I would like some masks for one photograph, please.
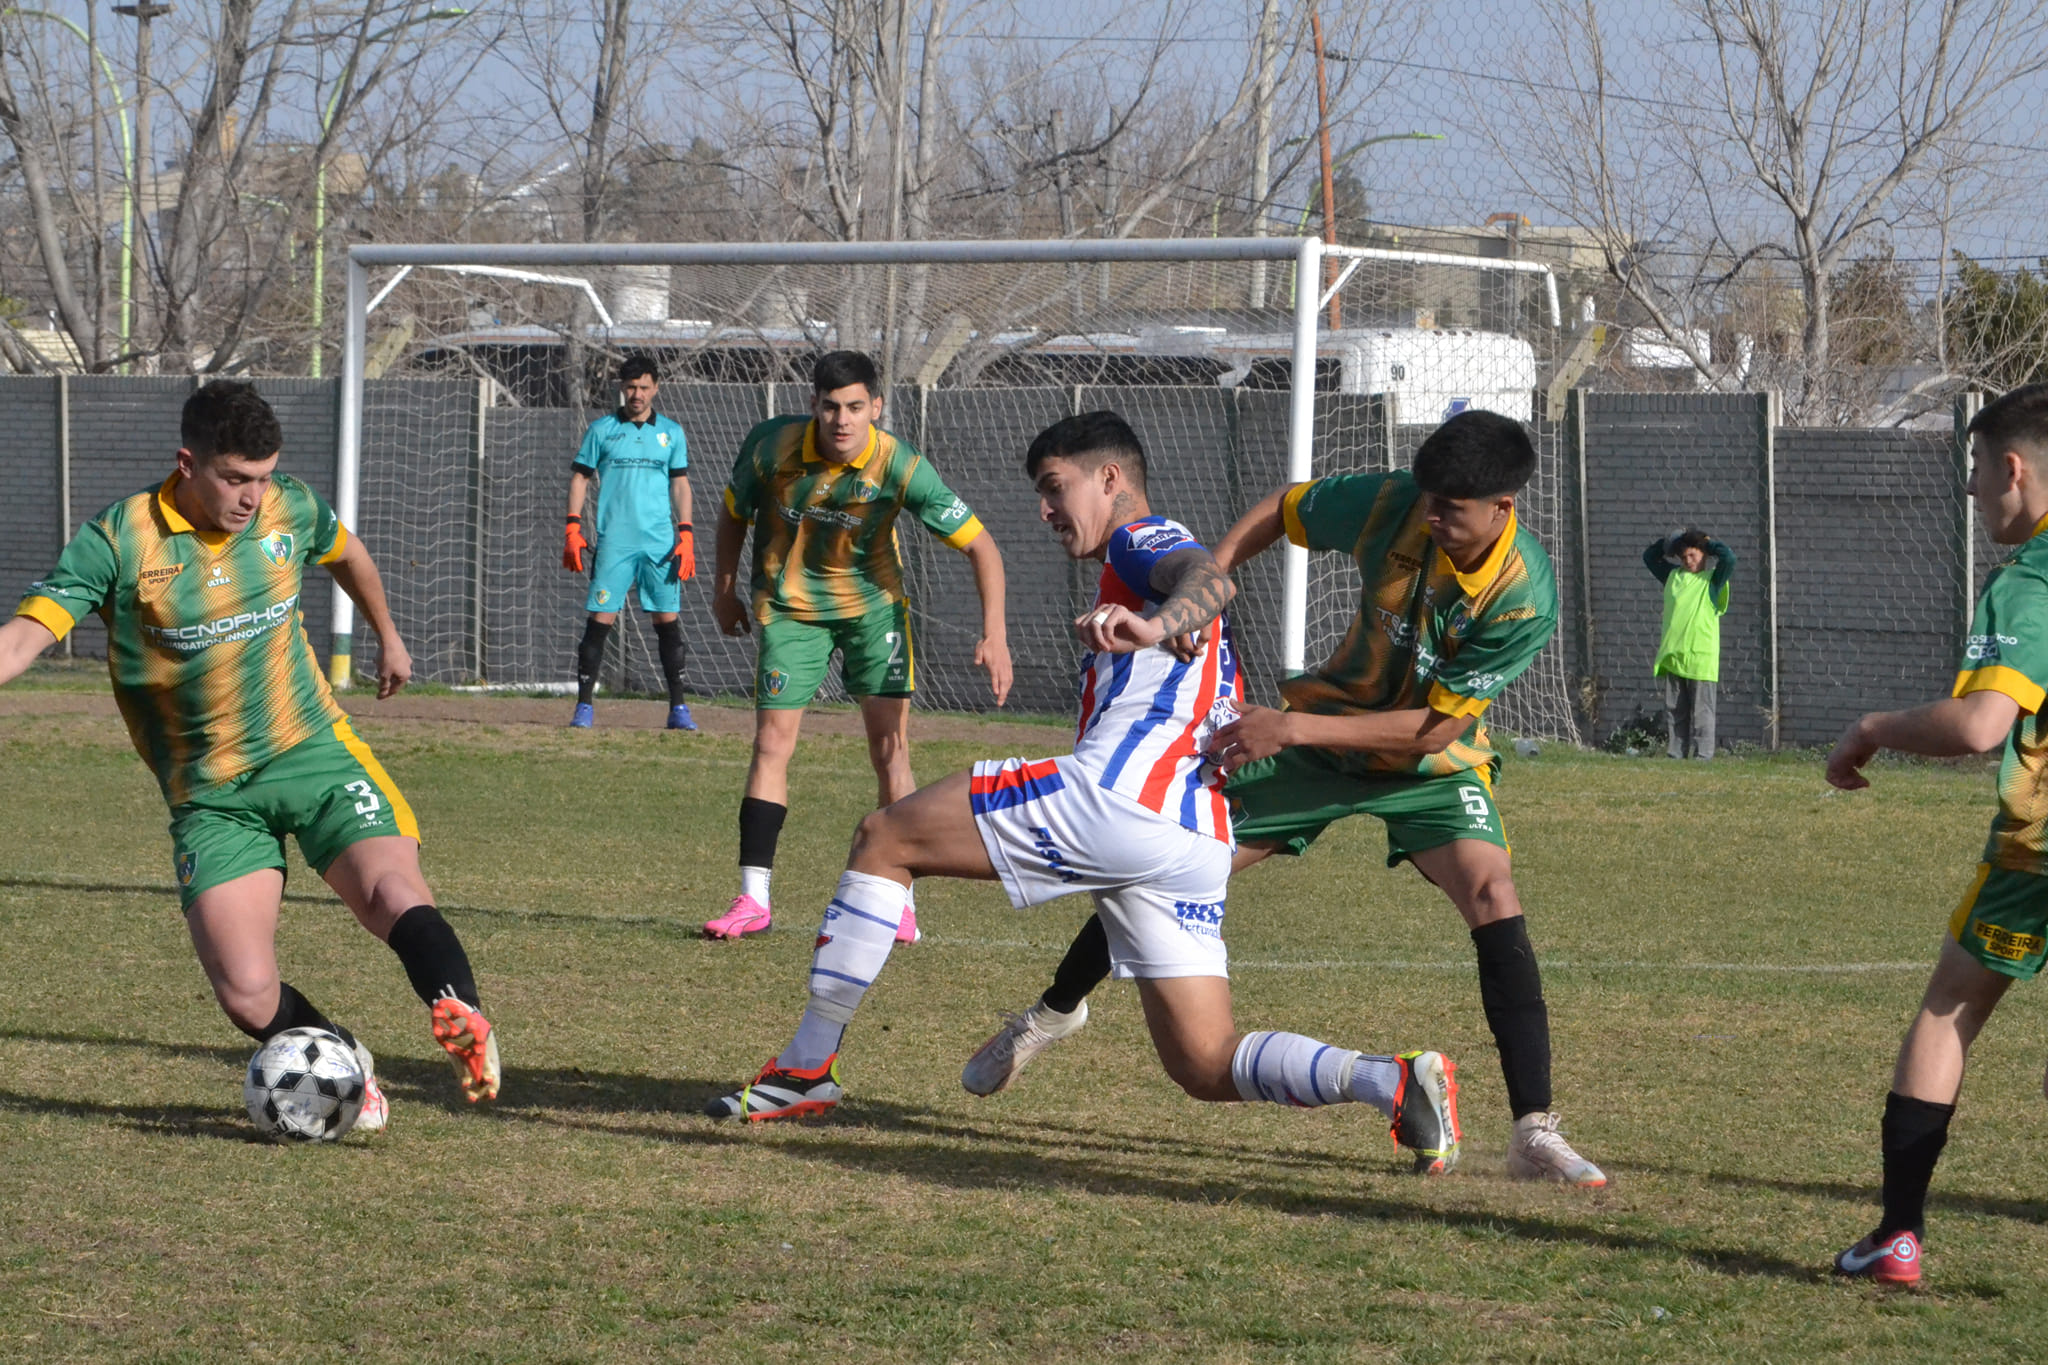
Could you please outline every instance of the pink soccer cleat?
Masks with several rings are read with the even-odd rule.
[[[704,936],[715,939],[735,939],[772,930],[773,925],[770,907],[750,896],[743,893],[734,898],[725,914],[704,924]]]
[[[895,942],[901,944],[913,944],[921,940],[921,933],[918,927],[914,907],[905,905],[895,936]]]

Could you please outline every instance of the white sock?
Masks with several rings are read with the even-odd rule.
[[[821,1066],[838,1050],[846,1026],[892,950],[907,888],[889,879],[847,870],[843,874],[820,929],[810,977],[810,1000],[794,1040],[778,1057],[777,1065],[786,1069],[814,1069]]]
[[[743,894],[754,899],[764,906],[770,906],[770,886],[772,869],[765,867],[741,866],[740,870]]]
[[[1232,1059],[1232,1074],[1240,1096],[1248,1101],[1265,1101],[1309,1108],[1350,1101],[1369,1103],[1391,1116],[1394,1084],[1399,1083],[1399,1061],[1335,1047],[1299,1034],[1262,1031],[1244,1035]]]

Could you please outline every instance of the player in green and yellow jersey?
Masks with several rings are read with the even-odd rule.
[[[369,1084],[358,1129],[380,1130],[389,1114],[368,1050],[280,978],[274,942],[284,883],[284,835],[295,835],[305,857],[363,924],[397,953],[471,1101],[496,1097],[500,1080],[497,1035],[483,1015],[470,962],[420,874],[418,827],[405,800],[335,700],[305,633],[300,607],[305,566],[322,564],[355,602],[379,639],[378,696],[389,697],[408,680],[412,664],[394,625],[374,562],[317,492],[276,470],[283,434],[269,405],[251,385],[214,380],[185,403],[175,469],[162,484],[116,502],[86,524],[0,632],[0,685],[14,678],[89,612],[106,622],[113,691],[136,748],[154,772],[170,809],[173,863],[189,933],[219,1003],[234,1025],[260,1041],[297,1026],[329,1029],[355,1046]]]
[[[1309,550],[1345,554],[1355,562],[1363,582],[1357,615],[1327,662],[1281,683],[1284,711],[1253,707],[1219,732],[1212,750],[1226,766],[1237,850],[1232,874],[1275,853],[1300,854],[1335,820],[1372,814],[1386,825],[1390,866],[1405,860],[1448,895],[1470,929],[1477,957],[1482,1008],[1498,1045],[1514,1127],[1507,1164],[1510,1175],[1595,1187],[1606,1177],[1565,1142],[1553,1114],[1547,1010],[1491,785],[1499,761],[1482,718],[1490,703],[1530,665],[1557,629],[1557,595],[1549,556],[1516,516],[1516,497],[1535,471],[1535,451],[1522,425],[1496,413],[1469,411],[1450,418],[1421,445],[1411,472],[1333,476],[1274,490],[1229,530],[1214,556],[1229,571],[1283,539]],[[1008,1085],[1037,1052],[1085,1023],[1085,996],[1111,969],[1103,929],[1092,919],[1076,939],[1042,1000],[1012,1019],[967,1063],[962,1084],[985,1095]]]
[[[884,403],[874,362],[860,352],[838,351],[820,356],[814,369],[811,414],[763,421],[751,430],[738,453],[718,527],[713,610],[719,629],[731,636],[757,629],[756,726],[752,758],[739,814],[741,890],[725,913],[704,926],[711,937],[736,938],[771,928],[770,873],[788,801],[787,767],[799,734],[802,712],[824,680],[831,653],[840,652],[843,685],[859,700],[881,807],[916,790],[908,757],[907,717],[915,682],[915,652],[896,534],[898,515],[906,511],[970,561],[981,603],[982,631],[973,660],[987,671],[998,706],[1005,700],[1011,683],[1001,555],[978,519],[913,446],[879,427]],[[738,562],[752,535],[751,616],[738,591]],[[914,907],[907,899],[898,937],[916,940]]]
[[[2041,714],[2048,697],[2048,384],[2016,389],[1984,407],[1969,424],[1971,467],[1967,487],[1990,539],[2019,548],[1985,579],[1950,697],[1902,712],[1866,714],[1847,729],[1828,759],[1827,780],[1845,791],[1869,786],[1861,770],[1881,748],[1932,756],[1955,756],[2002,748],[1995,812],[1977,873],[1953,914],[1919,1010],[1901,1046],[1881,1122],[1882,1212],[1875,1230],[1837,1256],[1840,1273],[1906,1285],[1919,1283],[1926,1193],[1956,1106],[1969,1049],[2010,985],[2038,975],[2048,954],[2048,723]]]

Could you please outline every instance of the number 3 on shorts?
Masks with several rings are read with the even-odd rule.
[[[373,785],[368,780],[358,780],[347,783],[344,790],[359,797],[354,807],[356,813],[368,816],[382,809],[382,802]]]

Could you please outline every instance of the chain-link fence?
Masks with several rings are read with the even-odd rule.
[[[1505,729],[1557,734],[1549,696],[1569,696],[1567,724],[1594,743],[1658,704],[1652,672],[1662,594],[1641,559],[1651,540],[1693,524],[1726,542],[1738,559],[1723,630],[1721,731],[1732,742],[1826,744],[1854,714],[1940,695],[1951,675],[1972,592],[2001,552],[1971,527],[1957,439],[1951,431],[1802,429],[1775,425],[1768,396],[1573,393],[1562,421],[1535,423],[1543,461],[1526,513],[1557,564],[1561,634],[1499,712]],[[394,473],[366,486],[358,530],[377,555],[421,676],[454,683],[542,684],[571,677],[586,581],[557,567],[568,463],[589,413],[564,409],[487,407],[477,380],[372,380],[366,394],[365,455]],[[1054,623],[1083,609],[1094,583],[1041,529],[1018,462],[1027,435],[1068,412],[1115,406],[1144,434],[1170,422],[1175,438],[1154,450],[1155,502],[1211,539],[1285,476],[1285,393],[1244,388],[1081,385],[897,392],[890,424],[932,456],[999,539],[1009,567],[1018,709],[1058,713],[1069,709],[1075,646]],[[164,477],[189,379],[68,378],[0,380],[0,575],[17,595],[54,560],[69,532],[107,503]],[[902,538],[911,592],[919,607],[920,671],[928,705],[986,706],[986,686],[970,663],[979,607],[963,560],[912,528]],[[705,525],[740,435],[760,416],[802,410],[803,385],[671,384],[661,398],[690,434]],[[1389,404],[1370,396],[1330,394],[1317,399],[1316,472],[1404,466],[1426,428],[1387,420]],[[334,381],[262,380],[286,430],[284,468],[331,495],[338,388]],[[1256,699],[1269,699],[1280,672],[1279,555],[1245,566],[1234,616]],[[745,695],[751,684],[752,648],[710,628],[708,573],[684,587],[694,691]],[[1356,583],[1337,556],[1319,556],[1309,604],[1310,660],[1333,645],[1356,607]],[[634,623],[614,634],[611,686],[658,691],[649,633]],[[304,597],[312,639],[326,640],[327,594]],[[73,637],[81,655],[104,650],[96,621]]]

